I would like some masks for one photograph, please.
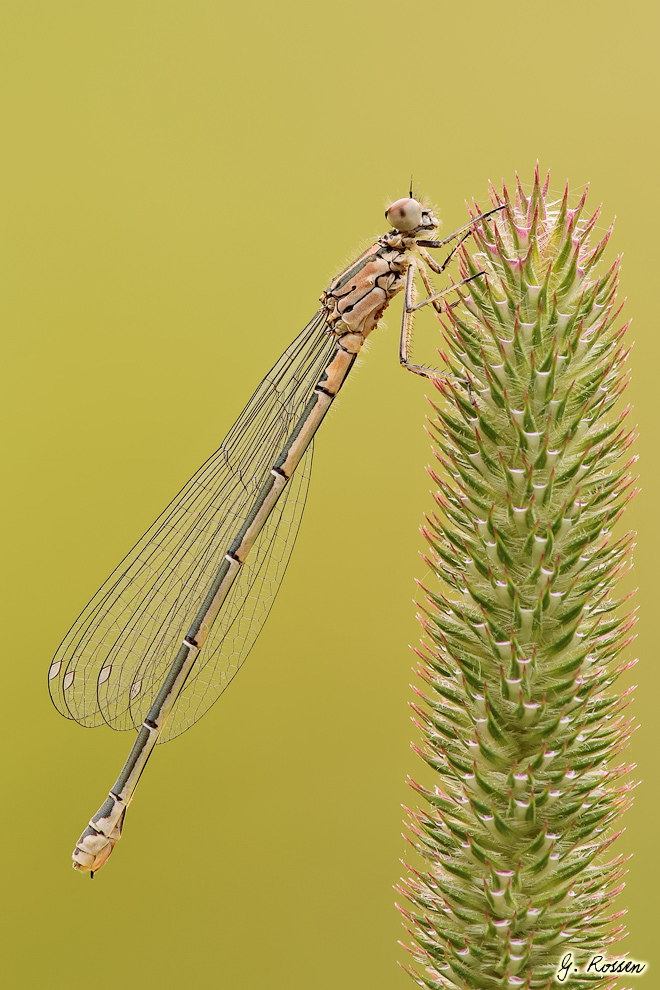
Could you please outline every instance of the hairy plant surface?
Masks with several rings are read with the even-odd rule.
[[[630,566],[631,534],[613,535],[613,527],[631,493],[630,461],[623,463],[633,435],[624,424],[627,411],[612,411],[625,384],[623,369],[627,355],[615,301],[620,259],[599,275],[597,269],[611,232],[591,247],[598,214],[583,216],[586,193],[571,210],[567,189],[562,202],[549,202],[547,178],[542,187],[537,170],[531,195],[493,192],[494,204],[505,208],[475,230],[478,254],[461,253],[462,276],[486,272],[470,284],[463,306],[446,311],[447,376],[435,382],[444,398],[433,421],[438,514],[427,520],[428,562],[446,588],[428,589],[420,672],[426,686],[413,710],[426,742],[419,755],[438,773],[439,785],[430,789],[411,783],[429,807],[410,815],[411,841],[425,861],[399,888],[413,907],[402,910],[412,939],[413,979],[427,988],[550,988],[561,957],[570,951],[578,968],[623,936],[610,909],[624,874],[622,857],[608,858],[617,819],[630,803],[630,785],[620,779],[631,768],[616,762],[632,730],[623,713],[629,698],[609,690],[628,664],[620,655],[631,639],[632,613],[624,614],[614,593],[617,580]],[[611,977],[572,972],[566,986],[612,986]]]

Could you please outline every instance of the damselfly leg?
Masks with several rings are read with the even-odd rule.
[[[443,374],[437,369],[411,362],[411,352],[412,330],[415,312],[424,305],[430,303],[440,312],[438,308],[441,299],[483,274],[481,272],[464,279],[429,297],[416,304],[414,302],[414,278],[416,270],[424,271],[418,261],[411,263],[407,271],[400,339],[399,356],[401,365],[409,371],[422,377],[431,378],[436,378]],[[426,280],[422,276],[426,286]]]
[[[406,277],[400,339],[399,356],[401,365],[412,373],[429,378],[436,378],[442,374],[439,370],[412,362],[411,356],[412,331],[415,312],[427,305],[431,304],[439,315],[442,311],[442,302],[443,298],[484,273],[480,272],[466,278],[438,292],[433,287],[426,269],[427,264],[435,274],[442,274],[448,266],[461,245],[473,231],[476,225],[486,220],[493,214],[502,210],[503,205],[478,216],[442,240],[417,240],[418,257],[411,256]],[[437,263],[425,248],[437,249],[454,241],[458,241],[442,263]],[[415,275],[418,271],[428,295],[422,300],[415,303]],[[467,387],[469,391],[469,381]]]
[[[505,209],[505,204],[483,213],[456,230],[446,238],[439,240],[418,239],[417,244],[421,255],[434,273],[441,274],[446,268],[462,243],[473,231],[478,224],[486,220],[492,215]],[[450,243],[457,238],[461,238],[441,265],[434,260],[425,249],[438,249]]]

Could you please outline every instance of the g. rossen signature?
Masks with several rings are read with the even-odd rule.
[[[609,959],[603,955],[594,955],[582,969],[582,973],[611,974],[641,975],[646,967],[646,963],[624,958],[613,958]],[[572,972],[579,972],[579,967],[573,964],[573,957],[571,952],[567,952],[563,957],[555,975],[556,980],[562,984]]]

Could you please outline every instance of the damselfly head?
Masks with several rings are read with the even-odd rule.
[[[395,230],[405,233],[413,231],[420,228],[425,231],[431,231],[437,227],[437,222],[431,210],[415,199],[411,197],[397,200],[386,210],[385,217]]]
[[[404,232],[412,231],[418,227],[422,220],[423,209],[421,204],[416,200],[412,198],[402,198],[393,203],[388,209],[385,214],[386,220],[391,224],[394,229]]]

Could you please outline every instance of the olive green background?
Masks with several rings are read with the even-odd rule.
[[[384,229],[387,200],[406,195],[410,174],[441,211],[446,234],[466,220],[465,198],[487,202],[487,179],[530,180],[537,157],[559,192],[567,176],[577,194],[591,181],[590,205],[604,204],[602,229],[618,214],[613,251],[626,251],[622,285],[634,323],[631,388],[644,490],[627,513],[627,526],[640,531],[635,567],[640,623],[635,713],[641,725],[628,752],[644,781],[616,850],[635,855],[619,908],[629,907],[627,949],[635,957],[651,961],[657,939],[658,839],[657,665],[659,320],[652,293],[657,280],[658,14],[652,3],[512,3],[278,2],[18,0],[0,4],[2,361],[4,410],[2,743],[3,763],[1,958],[3,985],[12,988],[188,987],[393,990],[412,985],[396,964],[402,932],[391,888],[402,872],[401,802],[415,803],[404,776],[424,772],[410,748],[411,644],[417,641],[414,579],[427,576],[417,527],[430,507],[425,383],[400,371],[396,355],[400,302],[392,307],[318,437],[314,477],[296,551],[270,621],[241,674],[221,702],[189,734],[156,752],[129,813],[121,845],[92,884],[68,865],[74,841],[116,777],[133,737],[63,721],[50,704],[45,681],[49,660],[70,623],[126,551],[222,438],[265,371],[317,308],[317,297],[337,270]],[[433,359],[440,338],[432,319],[417,327],[418,356]]]

